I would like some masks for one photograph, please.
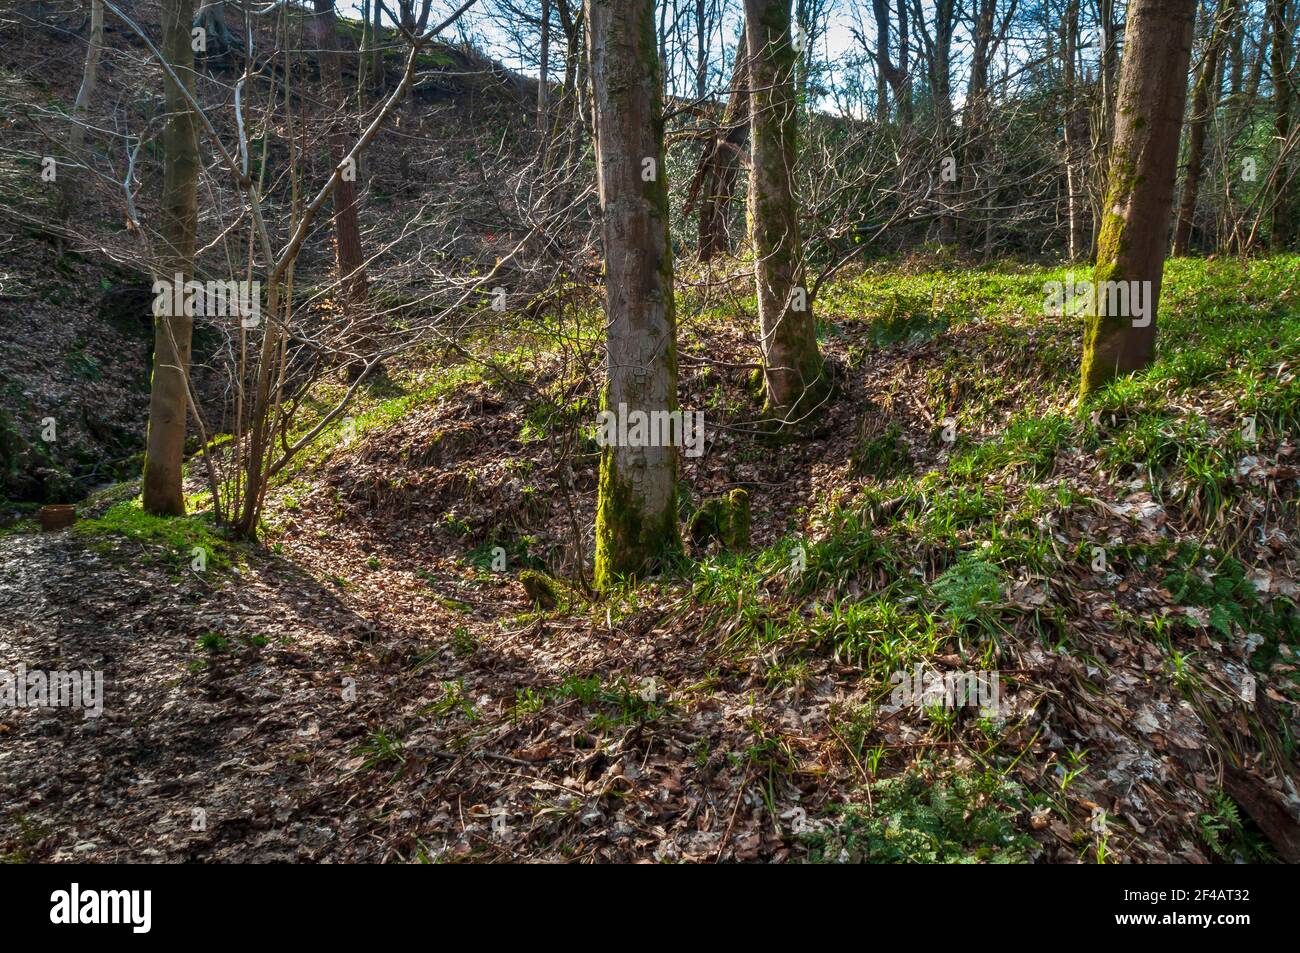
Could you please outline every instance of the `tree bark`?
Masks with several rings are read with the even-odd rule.
[[[1064,102],[1063,136],[1067,194],[1068,256],[1071,261],[1077,261],[1085,255],[1084,207],[1085,193],[1081,143],[1086,135],[1085,122],[1077,101],[1077,55],[1079,35],[1079,0],[1069,0],[1063,25],[1062,55],[1064,72]]]
[[[385,89],[385,72],[383,58],[383,50],[381,45],[383,8],[379,0],[371,0],[372,11],[369,58],[370,59],[369,76],[371,90],[377,95],[381,95]]]
[[[1273,176],[1272,214],[1270,233],[1270,247],[1275,251],[1289,248],[1293,240],[1293,224],[1287,169],[1282,156],[1291,131],[1290,86],[1288,73],[1290,32],[1287,22],[1285,0],[1269,0],[1268,14],[1273,36],[1273,44],[1270,56],[1270,72],[1272,76],[1275,123],[1274,135],[1279,148],[1279,160]]]
[[[672,258],[669,237],[668,191],[664,166],[661,64],[657,54],[653,0],[586,0],[599,195],[603,214],[607,337],[607,378],[601,409],[622,418],[632,414],[677,411],[677,378]],[[615,440],[602,447],[599,476],[594,583],[605,590],[624,577],[636,577],[654,569],[662,557],[680,547],[677,507],[678,449],[674,446],[626,446]]]
[[[537,120],[538,128],[545,134],[547,127],[547,104],[549,88],[548,76],[549,72],[550,10],[550,0],[541,0],[540,48],[539,53],[539,77],[537,107]]]
[[[1140,321],[1132,313],[1114,313],[1104,293],[1096,293],[1086,321],[1080,392],[1085,396],[1116,377],[1146,367],[1153,359],[1163,262],[1168,248],[1170,220],[1196,5],[1196,0],[1132,0],[1128,13],[1126,44],[1118,84],[1115,129],[1093,282],[1095,291],[1120,283],[1132,292],[1140,290],[1148,305]]]
[[[951,98],[952,42],[959,11],[955,0],[933,0],[933,35],[925,28],[924,9],[919,0],[912,0],[917,29],[923,42],[934,126],[935,147],[937,151],[935,199],[940,209],[937,218],[939,244],[952,247],[957,241],[957,225],[954,209],[957,184],[942,174],[942,163],[949,159],[957,161],[953,121],[953,106]]]
[[[152,514],[183,515],[182,468],[186,430],[192,319],[182,312],[155,317],[155,338],[148,432],[142,490],[143,508]],[[164,99],[168,118],[162,136],[164,175],[160,217],[163,267],[160,279],[171,284],[179,274],[185,282],[192,277],[197,235],[197,189],[199,161],[194,118],[181,89],[164,74]],[[161,53],[192,94],[194,83],[194,56],[191,44],[192,0],[164,0],[161,9],[162,33]]]
[[[742,28],[734,63],[729,95],[718,130],[702,154],[690,187],[685,205],[686,215],[697,203],[699,208],[697,250],[699,260],[706,263],[716,254],[728,252],[731,247],[728,210],[734,194],[741,156],[749,138],[749,94],[745,62],[748,54],[745,34]]]
[[[797,157],[795,96],[793,82],[796,57],[791,42],[790,0],[744,0],[749,58],[751,141],[751,176],[748,207],[750,238],[753,245],[766,398],[765,415],[781,423],[793,423],[814,410],[824,397],[825,368],[817,346],[812,306],[803,279],[801,238],[793,185],[793,171]]]
[[[85,146],[86,117],[97,83],[98,67],[104,39],[104,9],[101,0],[90,0],[90,29],[82,81],[72,109],[68,148],[70,161],[79,161]],[[66,222],[71,216],[80,183],[84,185],[84,179],[67,169],[60,180],[60,217]]]
[[[364,368],[364,362],[372,355],[375,345],[370,317],[367,313],[368,283],[357,211],[356,170],[349,174],[340,175],[332,189],[336,259],[344,304],[352,336],[348,343],[357,354],[346,366],[349,377],[356,377]],[[318,61],[324,101],[331,104],[332,112],[326,137],[331,161],[336,166],[349,152],[343,120],[347,113],[347,100],[342,83],[334,0],[314,0],[315,16],[315,35],[319,46]]]
[[[361,35],[358,54],[357,85],[357,99],[359,108],[364,109],[369,88],[372,81],[370,76],[371,56],[371,49],[377,40],[371,27],[371,0],[362,0],[360,12]]]
[[[1184,256],[1188,254],[1198,198],[1204,160],[1206,138],[1213,99],[1212,93],[1219,80],[1219,59],[1222,48],[1229,34],[1236,11],[1236,0],[1220,0],[1204,53],[1202,65],[1196,79],[1189,118],[1187,162],[1173,245],[1173,256]]]
[[[961,171],[961,194],[963,207],[980,209],[980,216],[965,228],[967,247],[972,249],[983,243],[986,258],[992,245],[994,211],[990,208],[996,192],[991,186],[992,171],[986,162],[986,137],[991,108],[988,77],[991,63],[1003,41],[1017,6],[1017,0],[1007,0],[1005,16],[999,25],[997,17],[998,0],[975,0],[972,6],[973,25],[973,46],[966,98],[963,106],[962,131],[965,146]]]
[[[899,84],[894,90],[900,124],[907,126],[911,123],[912,116],[912,93],[910,68],[910,42],[907,6],[907,0],[897,0],[896,9],[899,35],[898,44],[899,59],[898,72]]]

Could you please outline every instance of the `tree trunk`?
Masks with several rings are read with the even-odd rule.
[[[1222,47],[1229,34],[1236,9],[1236,0],[1220,0],[1219,4],[1203,56],[1202,67],[1196,78],[1189,118],[1187,165],[1177,219],[1173,248],[1173,256],[1184,256],[1188,254],[1204,161],[1206,139],[1212,105],[1212,90],[1219,81],[1219,58]]]
[[[748,54],[743,28],[736,53],[729,95],[718,131],[702,154],[687,196],[686,214],[699,202],[697,253],[700,262],[708,262],[715,254],[729,252],[731,245],[728,210],[733,196],[740,165],[741,151],[745,148],[749,135],[749,95],[745,62]]]
[[[359,109],[364,110],[369,88],[372,81],[370,76],[371,54],[371,49],[375,42],[375,37],[371,27],[371,0],[362,0],[360,12],[361,35],[358,54],[357,83],[358,94],[357,99]]]
[[[82,81],[73,106],[69,136],[69,157],[72,162],[79,162],[85,146],[86,116],[97,82],[98,66],[104,38],[104,9],[101,0],[90,0],[91,11],[90,28]],[[71,216],[71,211],[75,207],[79,184],[84,186],[85,180],[68,169],[60,180],[60,217],[66,222]]]
[[[338,271],[350,334],[346,343],[356,354],[347,364],[347,373],[354,378],[363,370],[375,347],[370,317],[367,313],[368,282],[357,213],[356,168],[339,176],[333,188],[335,246]],[[319,46],[318,61],[324,101],[331,104],[333,112],[326,138],[332,163],[337,166],[349,152],[343,120],[347,113],[347,98],[344,93],[339,59],[337,29],[333,0],[314,0],[316,40]]]
[[[1081,374],[1081,393],[1085,396],[1117,376],[1146,367],[1153,359],[1162,271],[1169,240],[1169,229],[1196,5],[1196,0],[1132,0],[1128,13],[1126,44],[1118,82],[1115,130],[1094,275],[1094,299],[1086,322]],[[1135,308],[1114,308],[1104,288],[1125,287],[1130,305],[1136,292],[1146,301],[1145,313],[1137,317]]]
[[[889,96],[891,91],[901,122],[910,115],[910,94],[907,88],[907,23],[904,1],[900,0],[898,7],[900,64],[896,67],[891,61],[889,52],[890,12],[888,0],[872,0],[873,11],[877,32],[876,62],[877,70],[878,119],[883,125],[890,117]]]
[[[1095,257],[1100,225],[1104,216],[1102,212],[1107,184],[1110,152],[1113,138],[1114,112],[1119,60],[1118,51],[1116,13],[1117,0],[1096,0],[1099,28],[1100,59],[1099,86],[1090,123],[1090,136],[1092,147],[1092,160],[1087,167],[1088,198],[1091,212],[1090,219],[1089,254]]]
[[[934,193],[939,210],[937,219],[939,244],[948,248],[957,242],[957,226],[954,211],[957,183],[944,173],[944,163],[955,170],[956,161],[951,94],[951,48],[957,16],[956,0],[934,0],[933,7],[934,32],[932,37],[924,30],[924,20],[918,15],[918,25],[924,45],[934,130],[937,165],[933,172],[937,177]],[[920,11],[922,6],[918,2],[913,10]]]
[[[630,424],[630,414],[677,411],[677,377],[672,259],[669,237],[668,191],[664,166],[661,64],[657,55],[653,0],[586,0],[599,195],[603,214],[607,337],[607,379],[601,409]],[[637,577],[655,568],[661,557],[680,548],[677,507],[678,447],[622,445],[662,441],[606,441],[601,453],[596,525],[595,586],[605,590],[622,577]]]
[[[233,53],[240,49],[240,42],[230,30],[226,22],[225,13],[225,0],[210,0],[199,7],[191,24],[191,28],[202,28],[204,32],[203,44],[200,49],[204,61],[230,61]]]
[[[711,30],[711,21],[706,8],[706,0],[696,0],[694,10],[695,16],[696,64],[696,98],[702,100],[706,97],[708,89],[708,61],[709,41]]]
[[[980,218],[966,225],[966,247],[973,249],[982,239],[987,253],[992,234],[991,212],[983,206],[991,203],[993,195],[981,178],[988,179],[991,171],[985,167],[985,139],[990,112],[988,78],[990,63],[1001,41],[1000,35],[995,35],[997,0],[975,0],[972,11],[974,17],[973,46],[966,98],[963,106],[962,131],[965,146],[961,170],[961,205],[971,208],[981,207]],[[1009,8],[1014,12],[1014,1]]]
[[[1079,33],[1079,0],[1069,0],[1063,25],[1062,53],[1064,72],[1064,107],[1063,134],[1067,195],[1068,255],[1070,261],[1077,261],[1086,254],[1083,210],[1085,195],[1081,143],[1086,134],[1085,125],[1077,101],[1077,56]]]
[[[894,91],[900,122],[905,127],[910,124],[912,117],[912,93],[910,67],[910,41],[907,8],[907,0],[897,0],[896,8],[899,36],[898,42],[899,60],[897,73],[899,82]]]
[[[803,283],[801,237],[793,187],[793,170],[797,159],[796,112],[793,78],[796,59],[791,42],[790,0],[744,0],[749,63],[751,138],[751,176],[748,207],[749,227],[754,255],[766,399],[765,415],[788,424],[812,412],[824,397],[824,367],[817,345],[812,306]]]
[[[157,514],[183,515],[182,467],[186,430],[192,321],[181,308],[179,314],[166,314],[155,317],[155,340],[147,442],[141,501],[146,511]],[[162,280],[170,285],[179,274],[184,282],[192,277],[197,234],[197,189],[199,159],[194,118],[181,88],[164,74],[164,99],[168,118],[162,134],[164,176],[161,206]],[[161,53],[192,94],[194,83],[194,56],[191,43],[192,0],[164,0],[161,9],[162,35]]]
[[[1274,252],[1288,248],[1293,240],[1293,226],[1287,169],[1284,160],[1284,151],[1291,132],[1290,87],[1288,74],[1290,31],[1287,24],[1285,0],[1269,0],[1268,14],[1272,29],[1273,43],[1270,59],[1270,72],[1272,76],[1275,120],[1274,136],[1278,143],[1279,159],[1273,177],[1272,214],[1270,233],[1270,245]]]
[[[382,38],[382,18],[383,8],[379,0],[371,0],[372,8],[370,61],[369,72],[371,89],[377,95],[381,95],[385,89],[385,72],[383,59]]]
[[[545,134],[547,127],[547,106],[548,94],[550,22],[550,0],[542,0],[540,36],[538,98],[537,102],[537,120],[538,128]]]

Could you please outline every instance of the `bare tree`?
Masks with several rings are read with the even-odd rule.
[[[955,162],[954,147],[953,110],[951,95],[952,57],[952,41],[961,10],[957,0],[933,0],[931,26],[927,26],[924,8],[919,0],[910,0],[914,25],[922,42],[921,48],[927,73],[929,98],[936,139],[937,157]],[[936,168],[936,196],[942,210],[938,218],[938,241],[944,245],[952,245],[957,239],[955,218],[951,213],[955,190],[951,179]]]
[[[1181,257],[1188,253],[1199,193],[1205,154],[1205,148],[1211,110],[1216,100],[1220,78],[1219,63],[1221,50],[1232,28],[1232,22],[1236,14],[1238,0],[1219,0],[1217,11],[1211,25],[1200,68],[1197,72],[1188,122],[1189,127],[1186,169],[1179,206],[1172,254]]]
[[[909,43],[907,9],[905,0],[899,0],[897,7],[897,46],[899,61],[896,66],[892,61],[890,53],[891,15],[888,0],[872,0],[873,11],[876,27],[876,46],[878,115],[882,123],[886,122],[890,116],[889,97],[891,92],[900,123],[910,122],[911,110],[911,94],[909,70]]]

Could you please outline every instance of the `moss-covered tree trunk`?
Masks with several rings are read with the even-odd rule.
[[[1094,286],[1098,290],[1086,320],[1080,391],[1084,396],[1116,377],[1146,367],[1153,358],[1163,264],[1169,245],[1169,231],[1196,4],[1196,0],[1133,0],[1128,11],[1125,48],[1118,81],[1115,128],[1097,252]],[[1132,306],[1137,294],[1146,306],[1140,317]],[[1105,294],[1108,287],[1124,288],[1124,297]],[[1113,303],[1127,299],[1131,307],[1115,308]]]
[[[601,408],[620,416],[678,409],[672,260],[669,239],[668,193],[664,165],[661,67],[657,52],[653,0],[586,0],[599,197],[602,206],[606,287],[607,377]],[[663,555],[681,547],[677,513],[678,448],[671,446],[626,446],[615,440],[602,447],[596,526],[595,584],[607,589],[620,577],[636,577],[652,570]]]
[[[142,490],[142,506],[151,513],[183,515],[182,469],[188,405],[187,393],[193,319],[182,313],[155,317],[155,348],[152,372],[149,420]],[[197,234],[197,188],[199,160],[194,117],[180,87],[164,74],[164,97],[167,121],[162,134],[164,176],[161,206],[162,280],[172,282],[179,273],[186,282],[192,277]],[[163,57],[192,94],[194,79],[194,56],[191,42],[192,0],[164,0],[161,10]]]
[[[797,159],[796,110],[793,76],[797,58],[791,42],[790,0],[745,0],[746,33],[749,53],[751,148],[751,175],[748,206],[749,230],[754,255],[766,398],[766,414],[776,420],[793,423],[814,411],[824,396],[824,365],[817,346],[812,304],[804,284],[801,241],[793,184],[793,171]]]
[[[1224,44],[1230,33],[1237,6],[1236,0],[1220,0],[1194,87],[1190,112],[1186,168],[1174,236],[1173,253],[1177,257],[1188,254],[1202,175],[1209,118],[1217,100],[1218,84],[1220,80],[1219,59]]]

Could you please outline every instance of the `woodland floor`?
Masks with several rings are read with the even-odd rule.
[[[704,408],[710,443],[684,470],[685,508],[738,485],[752,494],[755,551],[739,556],[697,551],[663,579],[598,600],[566,585],[554,610],[531,606],[518,580],[527,565],[574,578],[590,546],[596,456],[558,452],[589,417],[595,380],[522,341],[506,362],[518,373],[505,381],[424,355],[369,398],[281,481],[257,547],[225,540],[202,515],[202,486],[193,484],[195,516],[167,523],[142,516],[129,482],[95,494],[74,530],[42,535],[23,522],[0,536],[0,665],[105,671],[107,710],[98,720],[73,710],[0,710],[0,854],[9,860],[406,861],[426,860],[1195,862],[1295,858],[1297,688],[1295,593],[1300,259],[1170,264],[1158,365],[1084,408],[1074,407],[1078,321],[1042,315],[1042,286],[1064,269],[893,266],[842,279],[818,303],[840,390],[809,439],[774,447],[749,434],[750,315],[683,283],[682,406]],[[1001,672],[1004,715],[890,706],[890,674],[919,663],[935,671],[994,668]],[[203,573],[189,568],[194,544],[213,553]],[[507,570],[492,571],[492,546],[507,550]],[[1240,435],[1243,415],[1257,418],[1255,439]],[[806,548],[806,569],[792,569],[794,546]]]

